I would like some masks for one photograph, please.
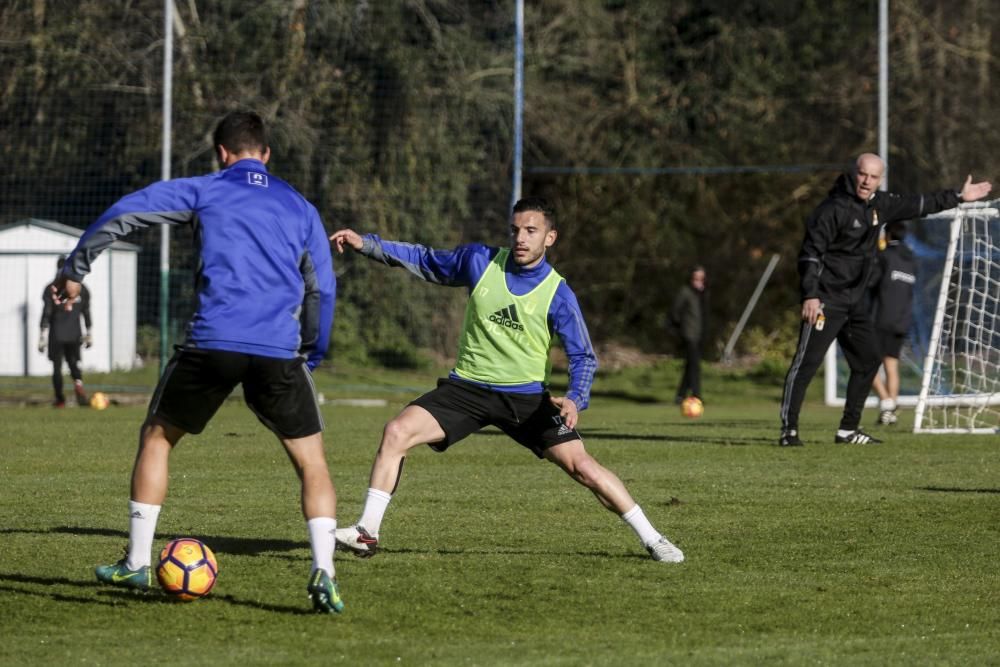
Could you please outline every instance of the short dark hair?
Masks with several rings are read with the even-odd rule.
[[[269,147],[266,125],[260,115],[253,111],[239,110],[228,113],[218,124],[213,135],[213,144],[216,148],[221,145],[225,147],[229,152],[238,154],[249,151],[258,151],[262,153]]]
[[[513,207],[511,217],[518,213],[532,211],[542,212],[549,229],[556,229],[556,215],[554,207],[545,199],[540,197],[526,197],[517,201]]]
[[[66,255],[60,255],[57,259],[57,270],[61,270],[64,267],[67,257]]]

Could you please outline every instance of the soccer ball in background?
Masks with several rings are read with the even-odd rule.
[[[104,410],[110,405],[110,401],[107,395],[101,392],[95,392],[91,397],[89,403],[91,408],[98,410]]]
[[[702,401],[697,397],[693,396],[689,396],[682,401],[681,406],[681,412],[683,416],[694,419],[702,416],[704,409]]]
[[[162,550],[157,568],[157,578],[164,591],[180,600],[191,601],[204,596],[210,592],[216,581],[218,573],[218,565],[216,557],[210,548],[195,538],[179,538],[171,541]]]

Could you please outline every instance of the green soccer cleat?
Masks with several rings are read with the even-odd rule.
[[[135,589],[142,591],[147,591],[153,586],[152,571],[149,566],[144,566],[136,570],[131,570],[126,567],[126,559],[124,558],[116,563],[109,565],[103,565],[95,568],[95,574],[98,581],[115,586]]]
[[[331,579],[323,569],[316,569],[311,576],[307,589],[315,611],[319,613],[339,613],[343,611],[344,607],[335,578]]]

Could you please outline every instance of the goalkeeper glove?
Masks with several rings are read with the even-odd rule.
[[[88,349],[92,347],[92,338],[90,334],[89,333],[85,335],[84,335],[82,340],[83,340],[84,347]]]
[[[40,333],[37,346],[39,352],[42,353],[46,352],[47,346],[48,330],[43,328]]]

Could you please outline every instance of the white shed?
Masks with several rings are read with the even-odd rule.
[[[54,221],[26,219],[0,227],[0,364],[0,376],[51,375],[52,363],[37,348],[43,304],[42,297],[45,286],[55,278],[58,257],[70,253],[84,231]],[[82,350],[81,368],[86,371],[108,372],[113,369],[132,369],[135,363],[136,345],[138,246],[119,241],[103,252],[95,261],[85,283],[91,294],[91,307],[93,347]]]

